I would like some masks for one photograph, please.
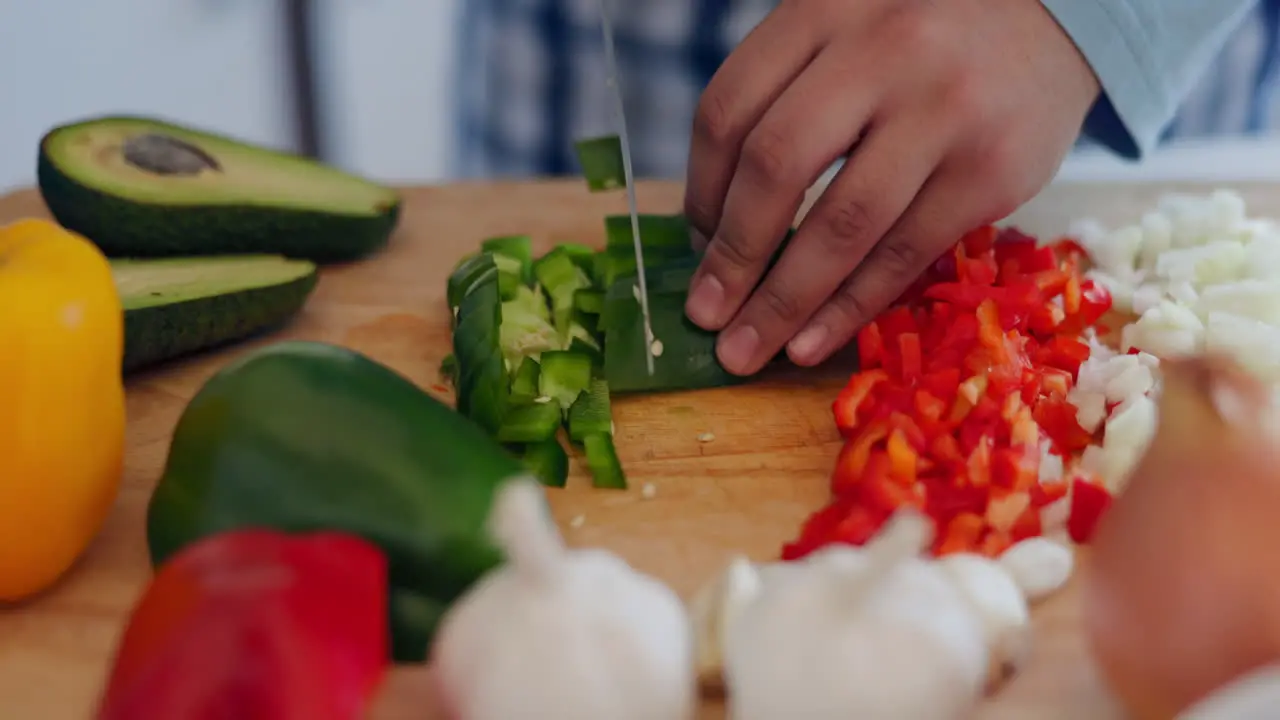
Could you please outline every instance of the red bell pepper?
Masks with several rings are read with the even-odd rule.
[[[1086,479],[1076,478],[1072,483],[1070,509],[1067,525],[1068,533],[1074,542],[1084,544],[1090,541],[1101,517],[1110,506],[1113,500],[1111,493],[1101,484]]]
[[[354,720],[363,716],[387,666],[387,570],[385,557],[372,545],[356,537],[334,533],[288,535],[275,531],[254,529],[224,532],[191,545],[161,566],[135,608],[119,645],[97,720]]]
[[[995,556],[1015,542],[1041,533],[1040,509],[1067,494],[1066,482],[1040,483],[1041,443],[1060,456],[1073,456],[1096,439],[1079,425],[1067,396],[1091,346],[1080,336],[1111,308],[1108,293],[1080,273],[1087,256],[1071,239],[1043,245],[1020,231],[983,226],[968,233],[934,263],[892,307],[861,330],[858,339],[862,372],[854,375],[832,405],[837,425],[848,440],[837,461],[831,484],[837,503],[812,517],[796,542],[788,546],[783,556],[794,557],[831,542],[864,543],[890,513],[905,505],[922,508],[936,523],[934,553],[977,552]],[[1072,520],[1080,531],[1098,502],[1091,486],[1073,502],[1087,504]]]

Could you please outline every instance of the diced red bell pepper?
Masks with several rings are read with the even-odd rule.
[[[998,558],[1001,555],[1013,545],[1014,541],[1009,532],[991,530],[981,540],[977,549],[978,553],[992,559]]]
[[[889,429],[886,421],[875,421],[865,427],[859,435],[845,444],[838,456],[836,466],[832,476],[832,492],[837,496],[844,496],[856,491],[857,487],[867,472],[868,464],[876,445],[888,437]]]
[[[1062,291],[1063,303],[1063,307],[1064,311],[1068,317],[1074,316],[1079,314],[1081,310],[1082,296],[1082,292],[1079,277],[1073,274],[1068,276],[1067,281]]]
[[[919,386],[944,403],[949,403],[953,401],[960,386],[961,376],[959,367],[949,367],[929,372],[922,377]]]
[[[946,410],[948,404],[925,389],[919,389],[915,393],[914,400],[915,415],[922,424],[931,427],[937,426],[940,422],[943,414]]]
[[[1036,421],[1060,451],[1068,453],[1080,452],[1092,442],[1092,435],[1083,429],[1076,418],[1076,409],[1064,399],[1044,397],[1035,406],[1033,414]]]
[[[1028,491],[1038,483],[1039,461],[1039,452],[1033,447],[1029,449],[1024,447],[1004,447],[993,451],[991,461],[991,482],[998,487],[1021,491]]]
[[[926,451],[928,446],[928,437],[923,429],[909,414],[895,411],[890,413],[887,419],[891,432],[901,433],[910,448],[919,453]]]
[[[859,356],[860,368],[863,372],[880,367],[884,359],[884,344],[879,324],[873,320],[862,327],[859,331],[857,337],[857,344]]]
[[[985,529],[985,521],[981,516],[975,513],[964,512],[956,515],[937,533],[933,549],[935,555],[940,556],[956,553],[971,552],[976,549],[982,534]]]
[[[992,488],[984,517],[987,525],[996,530],[1006,532],[1012,529],[1017,523],[1020,517],[1031,507],[1029,492],[999,488]]]
[[[895,481],[901,485],[910,487],[915,484],[919,457],[915,448],[907,438],[907,434],[901,429],[894,429],[889,435],[886,445],[886,453],[888,460],[888,475]]]
[[[939,283],[929,286],[923,293],[924,297],[950,304],[962,309],[972,310],[978,307],[984,301],[1002,298],[1007,294],[1004,287],[977,284],[964,280],[955,282]]]
[[[785,561],[800,559],[832,540],[835,536],[836,530],[854,506],[852,501],[846,499],[836,501],[810,515],[803,525],[797,540],[784,545],[780,558]]]
[[[996,262],[1003,268],[1008,263],[1012,263],[1018,275],[1027,275],[1057,268],[1058,261],[1053,248],[1048,246],[1040,246],[1033,238],[1017,239],[1007,239],[1002,236],[994,248]]]
[[[992,483],[992,444],[989,436],[982,436],[978,441],[975,447],[969,455],[966,462],[966,474],[967,484],[972,487],[985,488]]]
[[[914,484],[906,485],[889,476],[888,471],[882,472],[869,472],[859,491],[859,497],[867,507],[879,513],[890,514],[903,507],[922,508],[926,499],[922,488]],[[876,452],[869,463],[870,467],[888,466],[890,461],[885,453]]]
[[[1067,525],[1068,532],[1072,540],[1079,544],[1085,544],[1090,541],[1099,521],[1114,499],[1111,493],[1101,484],[1077,477],[1072,483],[1070,509]]]
[[[161,566],[133,611],[118,648],[97,720],[212,720],[233,717],[239,720],[355,720],[362,717],[388,665],[387,598],[387,564],[379,549],[360,538],[329,532],[301,535],[254,529],[231,531],[212,536],[188,546]]]
[[[877,319],[881,334],[886,348],[896,347],[896,337],[903,333],[917,333],[919,329],[915,318],[910,308],[906,306],[898,306],[888,310]]]
[[[983,225],[969,231],[962,236],[960,242],[969,258],[990,253],[996,246],[997,239],[1000,239],[1000,231],[995,225]]]
[[[984,488],[963,487],[955,479],[925,478],[920,483],[924,490],[926,514],[940,522],[947,522],[959,513],[984,514],[990,493]]]
[[[998,276],[998,267],[993,257],[989,253],[973,257],[956,257],[958,279],[964,283],[983,286],[993,286]]]
[[[962,382],[958,388],[953,406],[948,418],[952,423],[957,423],[966,418],[985,395],[988,383],[987,377],[980,375],[975,375]]]
[[[955,436],[948,434],[936,436],[930,440],[929,449],[929,454],[935,461],[949,465],[954,470],[961,470],[965,467],[966,459]]]
[[[800,559],[825,546],[836,543],[841,543],[858,546],[865,544],[875,535],[888,517],[850,499],[843,499],[835,502],[814,514],[806,521],[797,540],[784,546],[781,555],[784,561]]]
[[[837,427],[845,437],[850,437],[856,434],[866,420],[865,413],[860,415],[860,411],[866,408],[876,386],[888,379],[888,372],[878,368],[855,373],[837,396],[832,408]]]
[[[1080,367],[1090,357],[1090,349],[1087,343],[1075,336],[1063,335],[1056,335],[1047,342],[1041,345],[1036,356],[1036,362],[1069,372],[1074,376],[1078,372]]]
[[[1047,482],[1041,482],[1031,488],[1029,492],[1032,508],[1042,508],[1066,497],[1070,486],[1066,480],[1058,480]]]
[[[1032,506],[1024,510],[1014,523],[1008,532],[1014,543],[1020,542],[1027,539],[1041,536],[1043,532],[1042,520],[1039,508]]]
[[[898,336],[898,353],[900,366],[898,370],[898,374],[902,381],[908,383],[913,383],[920,377],[923,367],[922,351],[920,338],[917,333],[903,333]]]
[[[1077,334],[1082,333],[1087,327],[1096,327],[1098,322],[1112,307],[1113,300],[1108,290],[1089,279],[1083,279],[1079,285],[1079,297],[1077,311],[1073,313],[1065,312],[1066,317],[1060,327],[1061,332]]]
[[[1060,239],[1050,244],[1054,249],[1061,262],[1074,270],[1079,268],[1083,261],[1088,260],[1090,256],[1086,248],[1073,238],[1060,238]]]

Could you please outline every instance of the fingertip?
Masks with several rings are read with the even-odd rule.
[[[685,306],[685,313],[693,323],[706,330],[716,330],[723,326],[721,318],[725,297],[724,284],[715,275],[705,272],[699,272],[694,279]]]
[[[823,359],[829,335],[829,330],[825,324],[815,323],[807,327],[798,334],[788,343],[787,348],[788,357],[797,365],[806,366],[815,365]]]
[[[755,356],[760,348],[760,336],[758,331],[749,325],[740,325],[724,332],[718,337],[716,349],[718,359],[723,367],[731,373],[740,376],[750,375],[757,370]]]

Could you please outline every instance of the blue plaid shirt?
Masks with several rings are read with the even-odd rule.
[[[605,80],[598,0],[465,0],[457,103],[455,172],[461,177],[550,176],[578,173],[572,147],[574,139],[614,132],[614,107]],[[700,93],[730,50],[772,9],[777,0],[613,0],[612,6],[620,77],[637,176],[677,178],[684,174],[692,118]],[[1280,0],[1260,1],[1188,95],[1163,138],[1262,133],[1280,128],[1280,110],[1275,90],[1280,62]]]

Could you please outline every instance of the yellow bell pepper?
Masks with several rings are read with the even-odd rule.
[[[72,566],[100,529],[117,496],[122,473],[125,438],[125,402],[121,367],[123,347],[123,313],[108,261],[94,244],[50,221],[31,219],[0,227],[0,602],[23,600],[50,587]]]

